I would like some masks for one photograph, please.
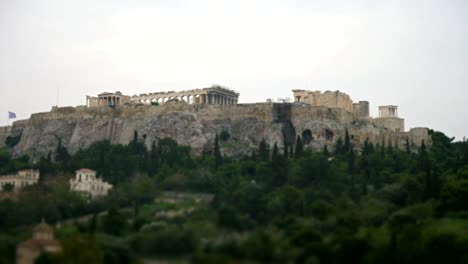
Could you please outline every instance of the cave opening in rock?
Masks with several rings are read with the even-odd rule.
[[[327,141],[333,141],[334,135],[333,131],[329,130],[330,129],[325,129],[325,137]]]
[[[308,144],[314,139],[312,133],[310,129],[307,129],[303,131],[302,135],[302,139],[303,143],[307,145]]]

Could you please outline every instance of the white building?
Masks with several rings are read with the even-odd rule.
[[[109,190],[111,190],[113,186],[99,178],[96,177],[96,171],[88,169],[82,169],[75,171],[75,179],[70,179],[70,190],[80,192],[90,196],[90,198],[96,198],[94,197],[104,196],[108,194]]]
[[[10,175],[0,176],[0,191],[3,191],[4,186],[9,184],[13,186],[13,190],[17,192],[18,191],[24,187],[38,183],[40,176],[40,172],[37,170],[21,170],[15,175]]]

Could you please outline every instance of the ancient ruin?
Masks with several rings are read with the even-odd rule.
[[[379,117],[374,119],[370,117],[370,103],[367,101],[360,101],[356,103],[352,101],[350,96],[344,93],[337,91],[333,92],[327,91],[323,93],[319,91],[293,90],[295,102],[300,102],[319,107],[338,108],[354,114],[354,117],[358,120],[368,120],[376,127],[397,132],[404,132],[404,119],[398,117],[398,107],[393,105],[387,106],[379,106]]]
[[[106,92],[98,95],[97,97],[89,96],[86,97],[86,104],[88,107],[109,106],[119,106],[137,104],[163,104],[169,101],[183,101],[189,104],[205,104],[228,105],[238,104],[239,93],[220,86],[213,86],[209,88],[198,89],[176,92],[172,91],[166,92],[160,92],[136,95],[132,96],[123,95],[121,92],[110,93]]]
[[[139,140],[149,148],[152,144],[166,137],[172,138],[180,144],[190,146],[193,154],[200,154],[212,151],[215,135],[224,131],[229,132],[232,143],[221,145],[222,155],[239,156],[251,154],[263,139],[270,145],[294,144],[297,136],[302,136],[306,148],[321,150],[326,146],[330,151],[339,139],[343,139],[348,130],[352,143],[358,152],[366,141],[377,145],[386,144],[402,148],[409,142],[411,149],[416,151],[423,141],[429,147],[432,142],[428,128],[413,128],[407,131],[403,119],[398,116],[397,106],[380,106],[380,115],[376,118],[370,117],[370,103],[366,101],[354,102],[349,95],[341,92],[293,90],[295,103],[284,100],[278,102],[268,101],[264,103],[238,104],[239,93],[217,86],[208,88],[177,92],[164,92],[127,96],[119,92],[113,93],[103,93],[96,97],[87,97],[86,105],[74,107],[53,107],[50,112],[32,114],[30,119],[17,121],[10,127],[0,129],[0,139],[14,138],[18,141],[12,148],[13,155],[18,156],[26,154],[36,161],[50,152],[54,152],[59,142],[72,154],[98,141],[108,140],[113,144],[129,144],[133,139],[136,131],[140,136]],[[5,140],[1,140],[0,147],[5,145]]]
[[[405,127],[404,123],[404,119],[398,117],[398,107],[396,106],[391,105],[387,106],[380,106],[379,109],[379,117],[374,119],[374,124],[375,126],[391,130],[398,132],[404,132]]]

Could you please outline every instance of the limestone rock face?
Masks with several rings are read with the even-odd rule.
[[[226,130],[230,135],[230,139],[220,144],[223,154],[231,156],[250,155],[264,138],[271,146],[276,143],[281,147],[285,142],[294,143],[298,134],[305,139],[306,147],[321,150],[326,144],[331,150],[339,137],[343,138],[347,128],[351,136],[355,149],[359,150],[366,139],[375,144],[390,144],[403,148],[408,138],[413,148],[419,147],[423,139],[430,146],[431,140],[427,129],[423,128],[411,130],[410,132],[394,132],[372,126],[370,122],[355,120],[352,113],[335,108],[316,107],[304,104],[274,104],[216,105],[191,105],[181,102],[172,102],[159,106],[124,106],[115,108],[107,107],[71,107],[59,108],[47,113],[33,114],[29,120],[15,122],[12,129],[0,128],[0,141],[10,135],[21,135],[21,140],[13,149],[14,155],[28,154],[35,160],[55,150],[60,140],[71,154],[98,141],[107,140],[114,144],[128,144],[133,138],[136,130],[140,140],[150,147],[152,143],[166,137],[172,138],[182,145],[190,146],[194,154],[212,151],[216,134]]]

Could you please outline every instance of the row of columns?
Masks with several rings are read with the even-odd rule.
[[[147,104],[156,103],[164,103],[170,100],[175,99],[186,102],[189,104],[209,104],[226,105],[230,105],[237,104],[237,98],[234,98],[217,94],[202,94],[198,95],[187,95],[179,96],[163,97],[148,99],[143,99],[139,102]]]
[[[87,97],[86,100],[86,104],[88,107],[97,106],[116,106],[121,105],[121,98],[118,96],[107,96],[105,97],[97,97],[99,98],[93,97]]]
[[[100,106],[116,106],[120,105],[121,101],[121,98],[116,96],[110,96],[106,97],[100,97],[98,100],[99,107]]]

